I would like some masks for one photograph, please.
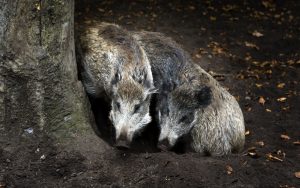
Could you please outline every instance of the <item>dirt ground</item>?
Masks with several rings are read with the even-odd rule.
[[[119,150],[115,148],[109,148],[90,168],[84,164],[84,158],[75,153],[56,153],[46,144],[40,143],[40,148],[47,148],[47,158],[43,161],[32,159],[24,168],[25,161],[17,160],[15,156],[0,151],[0,176],[0,188],[5,187],[250,187],[300,187],[300,155],[300,36],[300,1],[268,0],[230,1],[186,1],[175,0],[171,1],[157,0],[145,1],[110,1],[102,1],[76,2],[76,14],[75,19],[78,24],[95,20],[99,20],[116,23],[130,30],[144,30],[162,32],[171,37],[183,46],[192,56],[195,62],[211,74],[238,99],[244,114],[246,125],[246,144],[243,153],[221,157],[203,157],[195,153],[177,154],[173,152],[144,151],[140,152]],[[32,148],[26,149],[32,152]]]

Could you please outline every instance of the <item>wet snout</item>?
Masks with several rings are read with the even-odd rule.
[[[158,148],[161,150],[165,151],[169,149],[170,147],[170,143],[168,139],[166,138],[163,139],[158,142]]]
[[[129,148],[130,146],[130,142],[128,138],[127,137],[126,132],[122,131],[120,135],[116,138],[116,142],[115,146],[119,148]]]

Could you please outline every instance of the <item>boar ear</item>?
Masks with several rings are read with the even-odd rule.
[[[148,89],[148,93],[151,94],[158,93],[158,89],[155,88],[155,87],[151,87],[153,88]]]
[[[195,90],[194,97],[196,103],[197,101],[197,105],[206,105],[210,104],[212,97],[212,92],[210,87],[205,86],[200,88],[199,88]]]
[[[173,100],[175,100],[177,104],[178,104],[183,108],[195,109],[200,107],[204,105],[204,106],[209,104],[211,101],[212,95],[211,90],[210,88],[205,86],[203,87],[197,86],[199,87],[194,88],[188,85],[183,85],[185,86],[180,86],[179,88],[175,89],[172,95],[173,95]]]

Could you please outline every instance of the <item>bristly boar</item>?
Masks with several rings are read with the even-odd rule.
[[[109,117],[115,128],[116,138],[116,145],[122,145],[129,147],[134,136],[143,130],[143,129],[151,120],[149,113],[150,98],[154,90],[153,79],[149,61],[144,51],[128,31],[114,24],[104,23],[86,25],[79,30],[80,34],[78,34],[76,47],[80,57],[80,72],[85,89],[88,94],[95,98],[104,98],[111,103],[111,109]]]
[[[231,95],[212,77],[199,66],[194,63],[186,52],[177,44],[173,40],[158,33],[148,32],[136,32],[134,36],[139,40],[147,55],[151,65],[155,87],[158,87],[157,102],[157,120],[161,129],[159,139],[160,145],[165,145],[170,149],[174,147],[180,141],[186,142],[186,148],[199,153],[221,156],[236,151],[241,151],[244,145],[245,138],[244,133],[245,129],[243,115],[241,110],[235,98]]]

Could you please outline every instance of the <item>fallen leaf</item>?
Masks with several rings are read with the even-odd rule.
[[[237,79],[241,79],[241,80],[245,79],[245,75],[244,75],[241,73],[237,74],[236,77]]]
[[[262,147],[265,145],[263,141],[260,141],[256,142],[256,144]]]
[[[216,21],[217,18],[213,16],[210,16],[210,20],[212,21]]]
[[[202,57],[200,54],[196,54],[195,57],[199,59]]]
[[[237,6],[233,5],[226,5],[222,7],[222,11],[223,10],[227,12],[233,10],[237,8]]]
[[[247,155],[251,157],[251,158],[255,158],[255,159],[260,157],[260,154],[259,156],[256,150],[256,147],[251,147],[247,149],[247,153],[244,155]]]
[[[267,108],[266,111],[267,112],[272,112],[272,110]]]
[[[255,30],[252,34],[252,35],[256,37],[260,37],[265,36],[263,34]]]
[[[296,145],[300,145],[300,141],[294,141],[293,144]]]
[[[263,85],[264,84],[259,84],[257,83],[255,84],[257,88],[261,88]]]
[[[291,138],[287,135],[281,134],[281,136],[280,137],[285,140],[289,140]]]
[[[300,171],[296,172],[295,171],[295,176],[296,178],[300,178]]]
[[[255,152],[257,151],[253,151],[249,152],[246,154],[252,158],[259,158],[260,156]]]
[[[262,96],[260,97],[259,98],[258,102],[263,105],[264,105],[266,101],[265,100]]]
[[[98,11],[101,12],[105,12],[105,10],[101,8],[98,8]]]
[[[290,107],[288,106],[286,107],[282,107],[282,110],[286,111],[290,109]]]
[[[248,129],[245,133],[245,136],[250,135],[250,131]]]
[[[267,159],[271,161],[278,161],[283,162],[283,160],[275,156],[274,157],[271,153],[267,153],[269,154],[266,154]]]
[[[279,83],[277,86],[277,88],[281,88],[280,89],[284,87],[285,85],[285,83]]]
[[[245,41],[245,46],[251,48],[253,48],[259,50],[259,48],[256,44],[249,42]]]
[[[233,173],[233,169],[230,165],[226,165],[227,174],[230,175]]]
[[[285,158],[286,154],[286,153],[281,150],[277,150],[279,151],[276,151],[276,154],[284,158]]]
[[[245,61],[248,61],[252,59],[253,58],[249,55],[248,54],[245,58]]]
[[[276,100],[279,102],[285,102],[287,98],[285,97],[281,97]]]
[[[212,49],[213,54],[225,54],[226,49],[225,51],[224,47],[223,49],[220,44],[216,42],[212,42],[206,46],[208,46],[208,47]]]
[[[271,71],[270,69],[265,72],[265,73],[270,74],[272,74],[272,69]]]
[[[191,5],[192,6],[187,7],[191,10],[195,10],[196,8],[196,7]]]
[[[41,9],[40,3],[36,3],[35,6],[36,4],[36,8],[39,12]]]
[[[273,8],[275,6],[272,1],[268,0],[264,0],[261,2],[264,7],[267,8]]]
[[[40,158],[41,160],[45,160],[46,158],[47,157],[43,154]]]

